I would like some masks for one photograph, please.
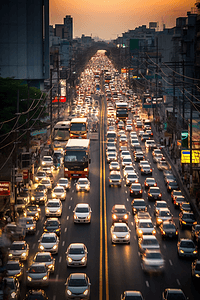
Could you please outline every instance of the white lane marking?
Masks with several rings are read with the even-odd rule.
[[[65,241],[63,241],[62,244],[63,247],[65,245]]]
[[[123,186],[126,187],[126,184]]]
[[[132,221],[131,223],[132,227],[134,225]]]
[[[70,200],[74,199],[72,198],[71,196]]]
[[[165,244],[163,245],[164,249],[166,249],[166,245]]]
[[[173,263],[172,262],[169,258],[169,262],[172,267]]]
[[[72,193],[74,193],[74,190],[72,190]]]
[[[137,239],[135,234],[134,239],[136,240]],[[138,253],[139,253],[139,252],[138,251]]]
[[[35,242],[32,247],[33,250],[35,247]]]
[[[69,220],[69,216],[67,216],[67,220]]]
[[[146,286],[149,287],[149,283],[150,282],[146,281]]]
[[[56,277],[56,281],[58,281],[58,279],[59,275],[57,273]]]
[[[60,264],[62,260],[62,256],[60,256],[59,258],[59,262]]]
[[[151,208],[151,205],[149,205],[149,208]]]
[[[42,224],[44,220],[44,217],[41,218]]]
[[[127,193],[127,191],[124,192]]]
[[[67,230],[67,228],[65,228],[64,232],[68,231]]]
[[[180,282],[179,279],[176,279],[178,285],[180,286]]]
[[[69,206],[69,209],[71,209],[71,206]]]
[[[36,236],[39,235],[39,230],[38,231],[37,229]]]
[[[129,201],[128,197],[127,200],[128,201]]]

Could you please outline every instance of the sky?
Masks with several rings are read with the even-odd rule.
[[[50,10],[50,25],[60,24],[64,24],[64,17],[69,14],[73,19],[73,37],[81,37],[83,34],[87,36],[98,37],[105,40],[115,39],[119,36],[122,36],[122,33],[143,25],[149,26],[149,22],[159,22],[159,27],[161,31],[163,28],[163,23],[168,28],[175,26],[177,17],[182,17],[187,16],[187,12],[195,8],[195,0],[115,0],[49,0]]]

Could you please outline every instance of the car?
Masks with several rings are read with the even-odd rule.
[[[130,196],[135,197],[135,196],[140,197],[142,197],[143,190],[141,184],[139,183],[132,183],[130,187]]]
[[[73,219],[74,219],[74,223],[90,223],[91,221],[91,215],[92,211],[90,205],[86,203],[78,203],[75,207],[73,211],[74,214]]]
[[[150,135],[149,134],[145,132],[141,137],[141,141],[144,142],[145,142],[145,141],[150,139]]]
[[[123,168],[128,165],[132,165],[132,159],[130,155],[128,156],[126,156],[122,158],[122,163],[121,161],[122,167]]]
[[[162,296],[162,300],[178,300],[176,299],[183,300],[188,300],[185,295],[181,289],[169,288],[167,288],[163,291]]]
[[[146,250],[142,255],[141,260],[142,258],[142,268],[144,272],[149,272],[154,273],[154,272],[158,273],[162,273],[164,271],[165,263],[165,262],[161,253],[160,250]]]
[[[49,199],[45,205],[45,216],[48,217],[54,216],[59,217],[61,217],[62,213],[62,204],[60,199]]]
[[[123,130],[119,130],[117,135],[118,135],[119,138],[121,135],[126,135],[126,132]]]
[[[39,242],[38,249],[43,252],[51,252],[53,254],[57,254],[58,252],[59,243],[59,239],[55,232],[51,232],[49,233],[43,233],[41,237],[38,241]]]
[[[144,133],[144,130],[139,130],[138,134],[139,138],[140,136],[141,138]]]
[[[178,196],[182,196],[182,191],[180,190],[174,190],[171,192],[171,196],[172,202],[173,204],[174,199]]]
[[[121,135],[119,138],[119,144],[122,145],[127,145],[128,142],[127,137],[126,135]]]
[[[200,239],[200,224],[195,224],[197,225],[192,226],[191,237],[192,238],[194,242],[198,243]]]
[[[29,246],[27,242],[25,241],[14,241],[11,245],[9,249],[8,250],[8,259],[15,259],[23,261],[26,261],[29,255]]]
[[[192,210],[190,202],[183,202],[181,203],[180,204],[180,211],[191,212],[192,212]]]
[[[197,247],[191,239],[184,239],[182,238],[177,244],[177,252],[179,257],[188,257],[197,258],[198,253],[197,248]]]
[[[31,289],[31,291],[30,289],[26,295],[24,300],[48,300],[48,298],[45,291],[41,289]]]
[[[65,252],[66,258],[66,262],[68,267],[86,267],[87,263],[87,256],[88,252],[86,246],[82,243],[71,243],[68,247],[66,253]]]
[[[143,165],[140,170],[141,171],[141,175],[145,175],[147,174],[150,175],[148,174],[152,175],[152,170],[150,166],[151,165]]]
[[[118,156],[117,158],[117,152],[115,151],[116,152],[109,153],[107,156],[107,162],[109,163],[113,161],[117,161]]]
[[[153,150],[152,153],[152,157],[153,157],[158,154],[162,154],[162,151],[158,148],[157,148]]]
[[[176,181],[176,179],[174,175],[173,174],[169,174],[165,176],[164,177],[164,181],[166,185],[170,182],[175,181]]]
[[[45,190],[39,190],[38,188],[34,190],[31,197],[31,202],[33,203],[40,204],[38,205],[42,204],[44,205],[46,203],[47,199],[47,192],[46,194]]]
[[[76,190],[77,192],[84,191],[89,192],[90,190],[90,181],[86,178],[79,178],[76,184]]]
[[[151,217],[148,211],[138,211],[137,214],[134,215],[135,227],[137,226],[138,222],[142,219],[151,219]]]
[[[137,139],[137,132],[135,131],[131,131],[130,133],[130,137],[131,139],[136,137]]]
[[[136,225],[136,234],[138,238],[142,237],[144,235],[152,235],[150,234],[155,235],[156,233],[156,231],[151,219],[142,219],[138,220],[138,221]]]
[[[126,131],[132,131],[133,129],[132,125],[128,124],[127,124],[125,128]]]
[[[180,206],[182,203],[186,203],[185,197],[181,195],[182,196],[177,195],[179,196],[174,197],[173,203],[176,209],[180,208]]]
[[[6,273],[8,277],[15,277],[20,281],[22,280],[24,268],[23,262],[22,264],[19,260],[8,260],[5,267],[6,269]]]
[[[38,183],[44,178],[46,178],[46,172],[41,170],[37,172],[34,177],[34,181],[37,183]]]
[[[108,156],[108,154],[115,153],[116,153],[117,149],[116,146],[114,147],[107,147],[106,152],[106,156]]]
[[[140,199],[134,198],[136,199],[132,200],[131,204],[132,208],[132,211],[134,215],[140,211],[147,211],[147,206],[144,199],[138,198]]]
[[[61,230],[61,225],[59,220],[57,219],[59,218],[51,217],[53,218],[48,218],[44,223],[43,227],[43,231],[47,233],[50,232],[54,232],[59,236],[60,236]]]
[[[160,250],[160,246],[156,237],[157,236],[151,235],[142,235],[138,240],[138,245],[140,253],[144,253],[147,250]]]
[[[140,291],[131,290],[129,291],[124,291],[122,295],[121,293],[121,300],[133,300],[131,299],[138,300],[144,300],[144,299]]]
[[[32,217],[35,221],[39,221],[38,220],[40,216],[41,210],[39,206],[37,205],[32,205],[28,206],[24,212],[24,217]]]
[[[54,273],[55,267],[55,258],[53,258],[51,252],[37,252],[34,257],[33,260],[34,263],[45,263],[45,264],[48,268],[50,273]]]
[[[149,165],[149,162],[145,160],[144,160],[140,161],[140,163],[138,165],[139,169],[140,169],[145,165]]]
[[[145,157],[144,156],[143,152],[141,151],[136,152],[134,154],[134,158],[135,162],[141,162],[139,161],[144,160]]]
[[[66,198],[66,191],[64,187],[59,185],[57,185],[52,191],[52,198],[56,199],[65,200]]]
[[[157,153],[159,154],[155,154],[153,157],[153,162],[156,163],[160,162],[163,158],[163,154],[161,153]]]
[[[193,212],[185,212],[183,211],[179,213],[179,223],[182,228],[185,227],[190,227],[190,228],[198,223],[197,222],[196,220]]]
[[[167,202],[163,200],[159,200],[155,202],[154,207],[154,214],[155,216],[159,214],[159,210],[163,208],[168,208]]]
[[[109,170],[112,171],[119,171],[120,170],[120,166],[118,162],[116,161],[112,161],[114,162],[110,162],[109,166]]]
[[[168,193],[170,193],[174,190],[178,190],[179,188],[179,186],[177,182],[176,181],[172,181],[167,184],[167,189]]]
[[[173,217],[169,209],[167,208],[160,208],[157,214],[156,215],[156,226],[158,226],[164,222],[165,221],[172,221]]]
[[[48,191],[50,191],[52,189],[52,185],[51,181],[49,177],[47,177],[43,178],[40,182],[40,184],[45,185]]]
[[[117,204],[113,206],[112,209],[111,214],[112,212],[112,224],[113,224],[117,222],[124,222],[128,224],[129,215],[126,209],[125,205],[119,204]]]
[[[60,178],[58,181],[58,185],[63,187],[67,190],[69,190],[71,186],[70,182],[68,178]]]
[[[117,127],[120,131],[121,129],[124,130],[125,126],[124,127],[124,122],[123,121],[119,121],[117,125]]]
[[[128,165],[124,167],[126,168],[123,169],[123,176],[126,178],[129,173],[135,173],[135,169],[132,165]]]
[[[171,167],[167,161],[165,160],[159,160],[161,161],[157,162],[157,166],[158,170],[164,171],[162,170],[167,170],[171,169]]]
[[[4,277],[0,291],[0,299],[7,299],[19,300],[20,298],[21,291],[20,290],[20,285],[19,280],[15,277]],[[10,296],[8,299],[4,294],[4,289],[5,281],[9,289],[10,295]]]
[[[192,262],[191,269],[191,273],[192,279],[194,279],[198,281],[199,283],[200,277],[200,260],[197,260],[196,258],[196,260]]]
[[[34,263],[28,268],[26,278],[26,285],[29,286],[37,287],[38,286],[48,286],[49,284],[49,270],[45,263]]]
[[[117,186],[121,187],[122,184],[122,180],[120,171],[111,171],[109,175],[109,187],[113,186]]]
[[[36,226],[36,222],[33,217],[21,217],[19,220],[19,222],[23,223],[26,229],[26,234],[35,234],[36,232],[37,227]]]
[[[111,233],[111,239],[112,243],[130,243],[130,230],[127,224],[125,223],[114,223],[111,227],[110,231]]]
[[[42,160],[41,161],[42,166],[52,166],[53,168],[53,158],[50,156],[43,156]]]
[[[146,190],[147,189],[150,187],[156,187],[157,185],[155,178],[151,177],[147,177],[144,182],[144,186]]]
[[[149,187],[148,194],[148,200],[156,200],[161,199],[162,195],[160,191],[159,187]]]
[[[157,148],[155,141],[151,139],[147,140],[145,142],[145,148],[148,150],[153,150]]]
[[[138,149],[136,148],[137,146],[141,147],[139,142],[137,138],[132,138],[131,141],[131,146],[130,144],[132,151],[134,148],[134,150]]]
[[[162,239],[166,239],[167,238],[171,239],[174,238],[178,238],[178,231],[177,227],[173,221],[164,221],[159,225],[161,226],[159,226]]]
[[[131,173],[130,171],[126,177],[126,186],[129,186],[133,183],[138,183],[139,182],[137,174],[134,172]]]
[[[89,300],[90,298],[90,288],[91,284],[88,276],[84,273],[71,273],[67,279],[65,283],[65,293],[66,299],[85,299]]]

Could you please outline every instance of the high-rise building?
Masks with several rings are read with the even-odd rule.
[[[55,24],[55,36],[59,36],[62,39],[67,39],[68,41],[72,41],[73,37],[73,20],[71,16],[70,15],[66,15],[66,17],[64,19],[64,24]]]
[[[1,0],[0,19],[0,76],[4,78],[9,77],[16,79],[23,79],[33,86],[41,88],[43,83],[44,79],[49,78],[49,0]]]

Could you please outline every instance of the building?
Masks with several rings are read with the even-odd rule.
[[[64,24],[55,24],[55,28],[54,35],[58,37],[60,37],[60,39],[65,39],[69,41],[72,41],[73,37],[73,20],[71,16],[70,15],[66,15],[66,17],[64,19]]]
[[[49,78],[49,0],[1,0],[0,21],[0,76],[4,78],[9,77],[17,79],[22,79],[27,82],[32,86],[42,89],[43,85],[44,79]]]

